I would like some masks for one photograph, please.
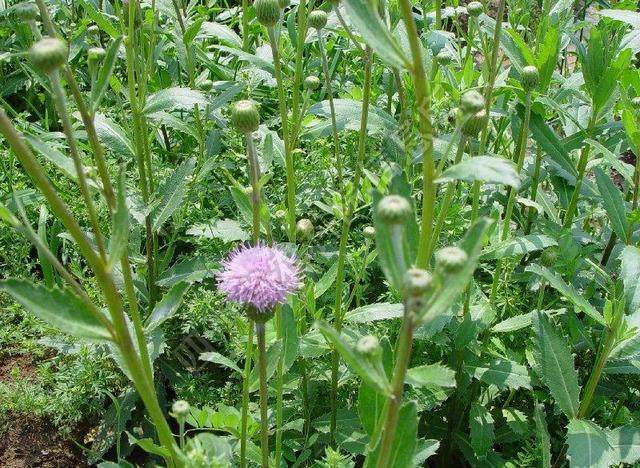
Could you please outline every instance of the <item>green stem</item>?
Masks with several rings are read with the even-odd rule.
[[[541,146],[537,144],[536,151],[536,155],[534,168],[534,172],[532,177],[531,186],[531,193],[530,197],[533,202],[536,202],[541,169],[542,153]],[[526,225],[524,233],[527,235],[530,233],[536,214],[536,210],[533,206],[528,210]]]
[[[282,435],[283,413],[283,392],[284,370],[284,352],[280,352],[278,358],[276,374],[276,429],[275,464],[276,467],[281,466],[282,448]],[[275,313],[275,322],[277,339],[282,343],[283,338],[282,329],[282,307],[278,306]]]
[[[254,245],[257,245],[260,235],[260,214],[261,192],[259,183],[260,177],[260,170],[252,133],[245,134],[245,138],[247,149],[248,170],[252,191],[252,240]]]
[[[261,426],[261,442],[262,468],[269,468],[268,428],[267,410],[268,404],[268,394],[266,370],[266,357],[265,334],[265,326],[264,322],[255,322],[258,347],[258,357],[260,389],[260,404]]]
[[[240,468],[246,468],[247,464],[246,458],[247,438],[248,417],[249,395],[249,382],[251,371],[251,365],[253,350],[253,327],[250,323],[247,333],[247,342],[245,356],[245,364],[243,373],[242,402],[241,425],[240,452]]]
[[[414,91],[418,114],[420,135],[422,141],[423,187],[420,237],[416,262],[417,267],[424,269],[427,265],[427,249],[432,237],[435,197],[433,149],[433,135],[430,112],[431,100],[430,90],[423,64],[421,50],[422,46],[412,12],[412,3],[408,0],[400,0],[399,5],[402,17],[405,24],[413,62],[411,70],[414,82]]]

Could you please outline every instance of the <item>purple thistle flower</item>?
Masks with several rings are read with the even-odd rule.
[[[253,247],[242,246],[234,250],[223,264],[224,269],[218,276],[218,287],[225,292],[230,300],[254,306],[258,311],[263,312],[285,301],[288,294],[299,288],[302,284],[300,278],[300,271],[296,259],[288,256],[276,247],[260,245]]]

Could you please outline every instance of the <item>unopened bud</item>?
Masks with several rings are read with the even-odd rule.
[[[487,122],[487,112],[483,109],[473,114],[468,116],[463,124],[462,129],[462,133],[468,136],[476,135],[480,133]]]
[[[92,35],[98,35],[100,32],[100,30],[98,26],[94,24],[95,25],[89,25],[91,26],[87,27],[87,34]]]
[[[286,211],[281,209],[278,209],[274,214],[275,218],[280,219],[284,219],[286,215]]]
[[[462,111],[466,114],[474,114],[485,108],[485,101],[482,95],[478,91],[474,90],[470,90],[463,94],[460,100],[460,107]]]
[[[409,202],[406,198],[399,195],[387,195],[378,204],[377,209],[377,213],[381,221],[388,224],[402,224],[411,216],[412,212],[411,204]]]
[[[301,241],[305,241],[309,240],[313,237],[315,229],[311,221],[307,218],[303,218],[298,220],[296,224],[296,229],[297,235]]]
[[[304,84],[305,88],[311,91],[315,91],[316,90],[320,87],[321,83],[320,79],[316,76],[307,76],[304,81]]]
[[[172,412],[175,417],[179,419],[185,418],[189,415],[190,411],[190,406],[188,402],[184,400],[178,400],[173,403],[172,408]]]
[[[373,335],[366,335],[359,339],[356,345],[357,352],[368,357],[376,357],[380,355],[382,351],[378,338]]]
[[[370,239],[374,239],[376,234],[376,231],[374,227],[372,226],[367,226],[363,228],[363,233],[364,237]]]
[[[327,13],[322,10],[314,10],[309,13],[308,22],[309,26],[317,30],[321,30],[326,26],[327,22]]]
[[[256,11],[256,16],[260,24],[268,28],[274,27],[280,21],[280,6],[278,0],[256,0],[254,4]]]
[[[633,107],[637,109],[640,109],[640,96],[637,96],[633,98],[631,102],[632,102]]]
[[[470,16],[475,17],[477,17],[481,15],[484,11],[484,7],[481,2],[475,1],[471,1],[467,6],[467,10]]]
[[[552,247],[548,248],[542,253],[541,258],[541,264],[544,266],[553,266],[556,262],[558,257],[558,253],[556,248],[555,247]]]
[[[436,263],[436,268],[446,274],[451,274],[460,271],[465,265],[468,259],[468,256],[466,252],[458,247],[452,246],[445,247],[437,251],[435,255]]]
[[[428,271],[414,267],[407,270],[405,280],[405,288],[407,294],[414,297],[422,296],[432,288],[433,284],[432,276]]]
[[[240,132],[245,134],[254,132],[259,128],[260,122],[260,118],[258,110],[254,102],[247,100],[242,100],[235,103],[232,108],[231,115],[231,122]]]
[[[14,11],[16,18],[24,22],[32,21],[37,19],[39,15],[39,10],[36,4],[28,2],[24,2],[19,4],[14,7]]]
[[[93,47],[89,49],[87,53],[89,62],[94,64],[99,62],[105,57],[106,53],[106,52],[103,48],[99,47]]]
[[[33,65],[43,73],[48,74],[61,67],[66,63],[68,56],[67,44],[62,39],[48,37],[39,41],[32,46],[29,51],[29,55]]]
[[[521,75],[521,83],[525,91],[529,91],[537,87],[539,83],[539,73],[537,67],[532,65],[523,67]]]
[[[447,50],[442,49],[435,57],[437,63],[442,66],[444,66],[448,65],[452,62],[454,58],[452,54]]]
[[[200,90],[207,92],[211,90],[213,87],[213,81],[208,79],[207,79],[203,81],[202,81],[199,86]]]

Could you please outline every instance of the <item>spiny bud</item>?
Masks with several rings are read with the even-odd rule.
[[[33,3],[28,2],[24,2],[15,6],[14,9],[15,16],[20,20],[24,22],[32,21],[38,18],[39,14],[39,10],[37,6]]]
[[[377,207],[377,213],[381,221],[388,224],[402,224],[411,216],[412,212],[411,204],[409,202],[406,198],[398,195],[387,195],[379,203]]]
[[[326,26],[327,22],[327,13],[322,10],[314,10],[309,13],[308,22],[309,26],[317,30],[321,30]]]
[[[407,294],[413,297],[422,296],[432,288],[433,284],[432,276],[428,271],[414,267],[413,267],[406,271],[405,284],[405,289]]]
[[[87,34],[92,35],[98,35],[100,32],[100,30],[98,26],[94,24],[95,25],[89,25],[91,26],[87,27]]]
[[[631,102],[632,102],[633,107],[637,109],[640,109],[640,96],[637,96],[633,98]]]
[[[484,11],[484,7],[481,2],[475,1],[471,1],[467,6],[467,10],[470,16],[475,17],[477,17],[481,15]]]
[[[453,107],[455,108],[450,109],[447,115],[447,119],[450,124],[454,124],[456,123],[458,119],[460,114],[460,109],[457,107]]]
[[[483,109],[473,114],[468,116],[465,121],[462,127],[462,133],[468,136],[476,135],[481,132],[487,120],[487,112]]]
[[[525,91],[529,91],[537,87],[539,83],[539,73],[537,67],[532,65],[523,67],[521,75],[521,83]]]
[[[280,6],[278,0],[256,0],[254,4],[256,11],[256,16],[259,22],[265,27],[270,28],[276,25],[280,19]]]
[[[231,113],[231,121],[236,128],[242,133],[251,133],[257,130],[260,124],[260,115],[254,102],[247,100],[242,100],[234,103]]]
[[[178,400],[173,403],[172,408],[172,412],[174,416],[179,419],[186,418],[189,414],[190,410],[190,406],[188,402],[184,400]]]
[[[311,91],[315,91],[316,90],[320,87],[321,83],[320,79],[316,76],[307,76],[304,81],[304,84],[305,88]]]
[[[540,262],[544,266],[552,266],[556,263],[558,256],[558,250],[554,247],[547,248],[542,254]]]
[[[374,239],[376,234],[376,231],[374,227],[372,226],[367,226],[363,228],[363,234],[365,238],[370,239]]]
[[[29,51],[30,58],[34,66],[43,73],[48,74],[59,68],[66,63],[68,56],[67,44],[62,39],[48,37],[39,41],[32,46]]]
[[[366,335],[359,339],[356,345],[356,351],[359,353],[368,357],[376,357],[380,355],[382,351],[378,338],[373,335]]]
[[[482,95],[478,91],[474,90],[471,90],[464,93],[461,98],[460,103],[460,107],[465,114],[474,114],[485,108],[485,101]]]
[[[279,5],[281,9],[284,9],[290,6],[290,0],[279,0]]]
[[[445,247],[437,251],[435,255],[436,263],[436,268],[446,274],[456,273],[462,269],[468,260],[468,256],[464,250],[454,246],[448,246],[450,247]]]
[[[305,241],[309,240],[313,237],[315,229],[311,221],[307,218],[303,218],[298,220],[296,224],[296,229],[297,235],[301,241]]]
[[[102,60],[106,54],[106,52],[103,48],[99,47],[93,47],[88,50],[87,54],[88,56],[88,60],[94,62],[98,62]]]
[[[447,50],[442,49],[436,56],[436,61],[439,65],[444,66],[448,65],[452,62],[454,58],[452,54]]]
[[[211,90],[213,86],[213,81],[208,79],[202,81],[199,86],[200,90],[204,91],[206,92]]]

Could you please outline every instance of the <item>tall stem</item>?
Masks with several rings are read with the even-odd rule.
[[[253,326],[250,322],[247,333],[247,342],[245,356],[245,364],[243,372],[242,403],[241,426],[240,451],[240,468],[246,468],[247,464],[246,458],[247,438],[248,417],[249,395],[249,382],[251,371],[251,364],[253,352]]]
[[[435,195],[433,149],[433,136],[430,111],[431,100],[429,84],[427,80],[422,59],[421,44],[416,24],[413,19],[412,6],[410,0],[399,0],[400,11],[407,30],[407,35],[412,56],[412,72],[414,84],[414,89],[419,121],[419,128],[422,144],[423,183],[421,231],[416,262],[417,267],[424,269],[427,265],[427,249],[432,236]]]
[[[532,177],[531,186],[531,192],[530,199],[534,202],[536,202],[538,190],[538,186],[540,182],[540,177],[542,157],[542,153],[541,146],[537,144],[536,151],[536,155],[534,168],[534,172]],[[533,206],[528,211],[526,224],[524,233],[527,235],[530,233],[536,214],[536,210]]]
[[[265,326],[264,322],[255,322],[258,347],[258,357],[260,389],[260,404],[261,426],[261,442],[262,464],[262,468],[269,468],[268,428],[267,410],[268,404],[268,394],[266,370],[266,357],[265,334]]]

